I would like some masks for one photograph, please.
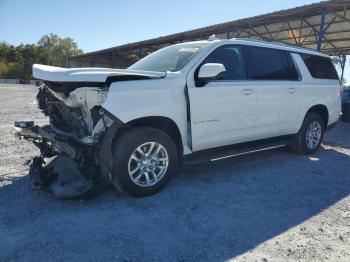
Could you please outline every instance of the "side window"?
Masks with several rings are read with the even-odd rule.
[[[252,78],[256,80],[298,80],[298,74],[294,65],[292,59],[289,54],[284,51],[267,48],[251,47],[250,52],[252,72]]]
[[[308,69],[313,78],[328,79],[332,79],[339,80],[338,74],[337,73],[332,62],[331,62],[330,58],[320,56],[305,54],[300,54],[300,55]]]
[[[244,59],[243,51],[240,46],[226,45],[228,46],[223,46],[219,47],[212,52],[201,64],[210,63],[220,63],[224,65],[227,71],[224,73],[223,80],[243,80],[247,79],[247,77]]]

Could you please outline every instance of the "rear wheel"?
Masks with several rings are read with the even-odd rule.
[[[123,191],[134,196],[144,196],[153,194],[159,191],[168,183],[176,169],[177,163],[177,153],[175,144],[167,134],[158,129],[147,127],[140,127],[131,129],[125,133],[119,138],[114,147],[114,161],[112,177],[112,184]]]
[[[323,118],[319,115],[315,113],[308,113],[304,120],[301,128],[296,136],[295,136],[293,144],[291,146],[292,149],[297,152],[303,154],[310,154],[314,153],[319,150],[324,136],[325,124]]]

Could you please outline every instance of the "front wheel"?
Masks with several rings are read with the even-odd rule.
[[[303,122],[302,126],[298,133],[295,136],[293,144],[291,146],[292,149],[297,152],[303,154],[312,154],[319,150],[324,136],[325,124],[323,118],[319,115],[315,113],[308,113],[305,118]]]
[[[113,157],[114,161],[112,176],[112,184],[119,189],[133,196],[144,196],[153,194],[159,191],[168,183],[176,169],[177,163],[177,153],[175,144],[167,134],[158,129],[147,127],[131,128],[119,138],[115,144]]]

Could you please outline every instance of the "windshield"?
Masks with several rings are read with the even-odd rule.
[[[182,69],[200,50],[202,48],[208,45],[207,43],[196,43],[192,44],[185,44],[169,46],[161,49],[151,54],[140,60],[127,69],[135,70],[156,71],[163,72],[170,71],[174,72]]]

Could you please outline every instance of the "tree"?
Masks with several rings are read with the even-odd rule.
[[[37,44],[41,51],[42,56],[46,58],[46,62],[48,65],[61,66],[67,66],[68,57],[78,55],[83,53],[83,50],[79,49],[77,45],[72,38],[66,37],[61,39],[58,35],[50,33],[52,34],[42,36],[40,40],[39,40]]]
[[[7,74],[8,70],[8,66],[5,62],[1,61],[0,62],[0,78],[5,78]]]
[[[32,79],[32,64],[37,63],[46,64],[56,66],[67,66],[68,57],[80,54],[84,53],[83,52],[74,41],[73,39],[68,37],[62,38],[55,34],[51,34],[42,36],[37,44],[22,44],[16,47],[4,42],[0,42],[0,77],[6,78]]]

